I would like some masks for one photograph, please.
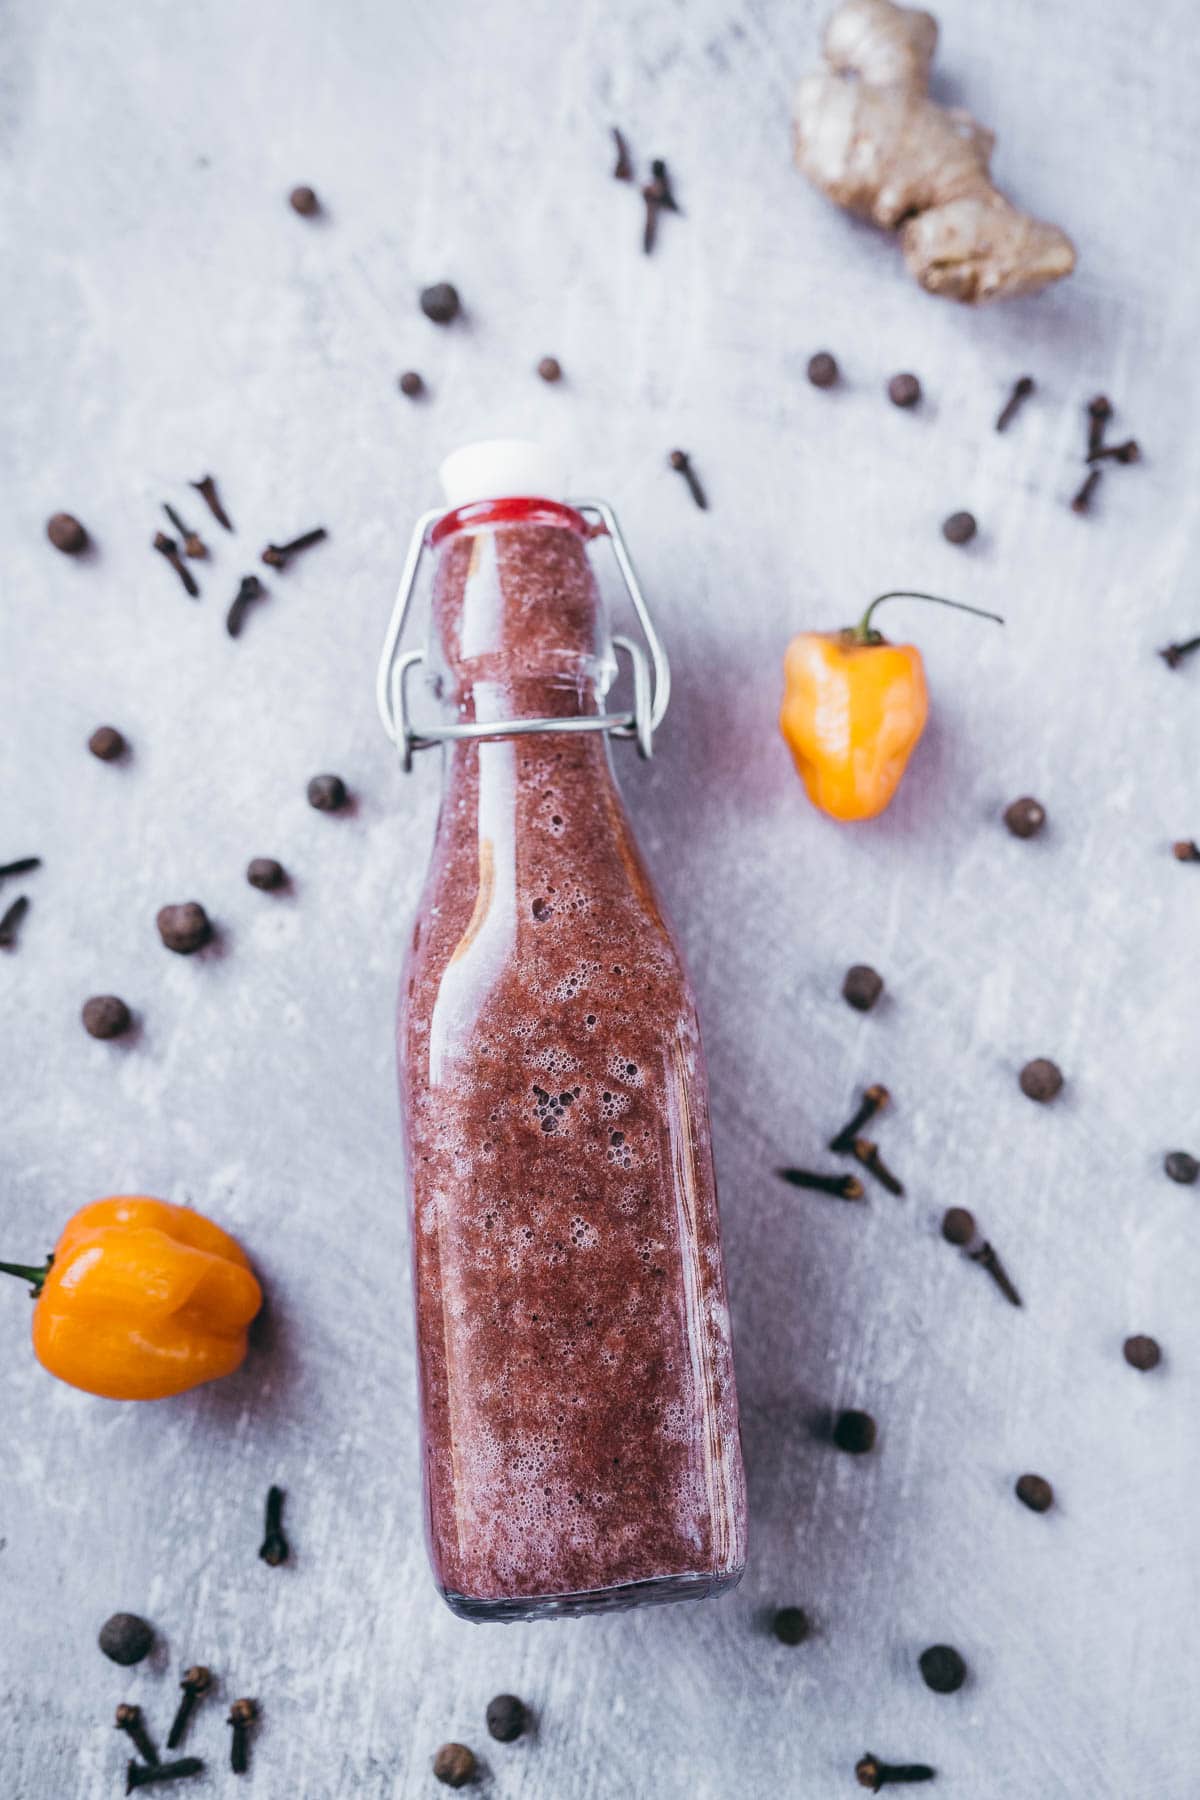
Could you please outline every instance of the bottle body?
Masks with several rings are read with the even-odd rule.
[[[744,1560],[745,1499],[702,1052],[691,990],[612,778],[604,733],[552,733],[453,744],[429,878],[402,980],[399,1047],[410,1190],[428,1538],[436,1579],[453,1609],[471,1618],[528,1618],[718,1591],[739,1579]],[[449,537],[440,554],[433,601],[443,649],[443,684],[461,717],[566,716],[598,710],[611,663],[581,532],[562,524],[484,523]]]

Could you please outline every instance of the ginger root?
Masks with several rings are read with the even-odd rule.
[[[943,107],[928,97],[929,72],[937,40],[937,22],[930,14],[882,0],[843,0],[828,20],[823,45],[828,71],[808,76],[799,87],[795,110],[795,159],[802,172],[833,201],[887,229],[897,230],[909,269],[926,291],[966,302],[1029,294],[1072,272],[1075,249],[1064,232],[1021,211],[993,186],[988,170],[995,137],[963,109]]]

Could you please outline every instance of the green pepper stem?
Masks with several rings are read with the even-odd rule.
[[[870,603],[858,625],[852,629],[854,640],[859,643],[870,644],[880,641],[881,635],[871,625],[872,615],[876,607],[885,601],[895,598],[909,598],[943,605],[1003,624],[1005,620],[1000,615],[954,600],[922,592],[907,590],[892,590],[878,596]]]
[[[7,1273],[32,1284],[33,1297],[37,1297],[53,1263],[53,1258],[49,1257],[44,1265],[38,1267],[0,1261],[0,1272]]]

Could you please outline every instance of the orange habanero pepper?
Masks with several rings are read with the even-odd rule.
[[[47,1370],[72,1386],[115,1400],[149,1400],[173,1395],[232,1372],[245,1360],[248,1327],[262,1306],[262,1291],[242,1247],[220,1227],[186,1207],[141,1195],[102,1199],[82,1208],[68,1221],[46,1266],[39,1268],[0,1262],[0,1270],[33,1281],[35,1298],[32,1332],[34,1353]]]
[[[873,600],[857,626],[831,632],[807,632],[792,638],[785,655],[785,689],[779,724],[813,804],[841,822],[866,819],[879,815],[891,801],[927,722],[928,700],[922,657],[915,645],[891,645],[871,623],[873,611],[883,601],[895,598],[929,600],[1003,623],[999,616],[962,603],[922,593],[895,590]]]

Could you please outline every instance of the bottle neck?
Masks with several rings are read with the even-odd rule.
[[[562,716],[599,711],[615,670],[605,609],[586,552],[587,525],[579,514],[554,502],[503,500],[463,508],[441,520],[433,533],[437,558],[433,597],[434,643],[430,659],[439,694],[463,718]]]

